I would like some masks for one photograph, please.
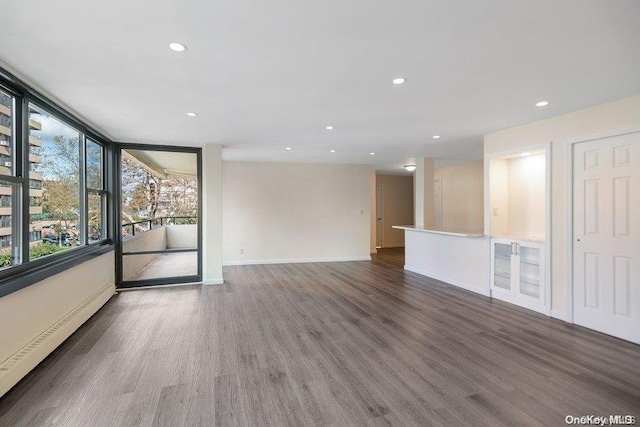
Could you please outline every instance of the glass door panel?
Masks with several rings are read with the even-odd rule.
[[[123,145],[120,150],[120,186],[121,190],[120,213],[120,250],[119,287],[126,287],[195,282],[201,281],[202,271],[200,251],[201,238],[200,209],[200,149],[171,147],[167,148]]]
[[[520,269],[519,292],[520,294],[535,298],[540,298],[540,289],[541,267],[540,256],[541,252],[539,248],[524,246],[519,246],[519,265]]]
[[[507,290],[511,290],[512,274],[512,244],[494,242],[494,259],[493,261],[494,265],[493,278],[492,280],[493,286]]]

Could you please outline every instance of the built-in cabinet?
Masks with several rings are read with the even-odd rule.
[[[490,272],[491,296],[540,312],[550,314],[548,255],[550,246],[548,228],[550,214],[549,207],[550,196],[549,175],[549,145],[544,145],[521,151],[502,153],[488,156],[485,163],[486,192],[489,196],[486,205],[485,234],[490,235]]]
[[[501,238],[491,238],[491,284],[492,294],[508,301],[539,311],[544,311],[546,283],[545,279],[544,256],[544,243],[513,240]]]

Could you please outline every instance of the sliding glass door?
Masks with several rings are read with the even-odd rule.
[[[193,148],[121,144],[119,148],[119,165],[118,184],[120,188],[119,208],[118,283],[120,288],[195,282],[202,280],[201,238],[202,234],[201,211],[201,149]]]

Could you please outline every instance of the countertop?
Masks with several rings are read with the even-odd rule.
[[[430,227],[419,226],[411,225],[400,225],[391,227],[395,229],[400,229],[412,231],[416,231],[428,233],[448,235],[456,236],[461,237],[482,237],[485,235],[481,232],[465,230],[437,230]]]

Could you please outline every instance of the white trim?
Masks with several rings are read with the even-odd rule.
[[[545,232],[544,253],[544,266],[545,284],[544,294],[545,315],[551,316],[552,304],[552,217],[552,142],[547,142],[545,150],[545,177],[546,181],[545,196]]]
[[[213,278],[215,279],[210,279],[204,280],[202,284],[205,285],[220,285],[224,283],[224,282],[223,278]]]
[[[567,244],[566,253],[567,257],[566,280],[566,284],[565,288],[566,292],[566,321],[570,323],[574,323],[573,308],[573,249],[574,245],[573,224],[573,219],[574,215],[573,208],[573,195],[574,190],[573,186],[574,176],[574,144],[636,133],[640,132],[640,126],[633,126],[633,127],[618,129],[580,137],[573,137],[566,140],[567,173],[566,176],[566,203],[567,207],[566,224],[566,240]]]
[[[490,153],[486,153],[484,157],[484,207],[485,235],[489,236],[488,243],[489,265],[493,265],[492,252],[492,239],[494,239],[490,229],[491,219],[490,180],[490,163],[491,159],[501,157],[515,155],[527,151],[531,151],[544,150],[545,160],[545,239],[543,243],[544,257],[544,274],[545,278],[544,283],[544,307],[542,311],[535,309],[534,310],[550,316],[552,301],[551,297],[552,291],[552,259],[551,255],[552,243],[552,141],[521,147],[508,150]],[[492,277],[492,268],[488,268],[488,282],[491,289]],[[521,240],[514,236],[511,240]]]
[[[563,311],[557,310],[551,310],[550,315],[550,317],[561,320],[567,322],[567,313]]]
[[[115,287],[113,283],[106,283],[97,291],[61,318],[6,360],[0,364],[0,396],[4,395],[8,390],[16,384],[69,337],[107,302],[115,294]]]
[[[470,291],[489,297],[490,295],[490,290],[481,288],[471,285],[467,283],[441,276],[419,268],[406,265],[405,264],[404,269],[421,275],[426,276],[451,285]]]
[[[223,261],[223,266],[232,266],[251,265],[274,264],[310,263],[337,262],[362,261],[370,261],[372,256],[366,256],[364,257],[354,257],[332,258],[321,258],[299,259],[283,259],[269,260]]]
[[[600,139],[604,139],[612,137],[620,136],[640,132],[640,126],[633,126],[631,127],[607,131],[589,135],[577,137],[572,137],[566,140],[566,144],[572,144],[591,141]]]

